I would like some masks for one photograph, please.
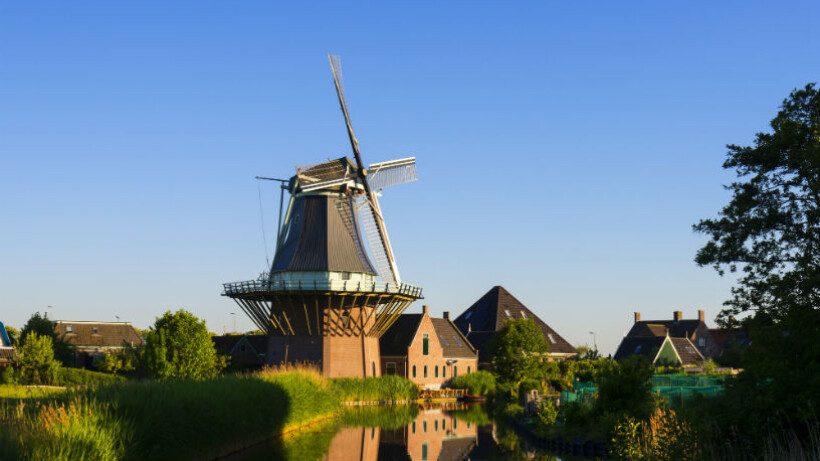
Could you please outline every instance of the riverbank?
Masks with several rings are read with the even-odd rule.
[[[0,459],[90,459],[109,460],[166,459],[170,460],[213,458],[215,454],[229,452],[294,430],[340,412],[344,401],[366,397],[376,400],[410,400],[415,386],[408,386],[398,377],[372,378],[358,382],[329,380],[310,368],[290,368],[198,381],[147,381],[105,385],[27,400],[10,398],[0,399]]]

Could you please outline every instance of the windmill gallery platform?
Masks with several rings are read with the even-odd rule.
[[[270,365],[310,362],[319,367],[324,375],[330,377],[368,377],[381,375],[379,339],[414,300],[422,298],[422,288],[402,283],[375,190],[416,180],[415,158],[406,158],[364,166],[350,120],[344,94],[338,57],[330,56],[335,85],[355,160],[344,157],[316,164],[297,166],[295,175],[287,180],[279,180],[290,195],[284,219],[280,224],[275,256],[269,272],[255,280],[224,284],[223,295],[232,298],[257,326],[269,335],[265,361]],[[365,249],[363,233],[369,244],[372,261]]]

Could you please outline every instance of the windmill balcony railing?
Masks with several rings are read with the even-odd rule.
[[[325,281],[312,281],[252,280],[247,281],[227,283],[223,284],[224,294],[228,296],[276,291],[331,291],[373,293],[384,293],[404,295],[418,299],[422,298],[422,288],[404,283],[399,284],[393,283],[368,283],[364,282],[339,280]]]

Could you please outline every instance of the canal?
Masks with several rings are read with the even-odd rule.
[[[340,416],[321,425],[252,447],[224,459],[231,461],[281,460],[298,461],[326,460],[331,461],[354,461],[411,460],[415,461],[506,460],[579,461],[583,458],[555,454],[536,447],[533,442],[504,423],[493,421],[483,405],[457,406],[441,406],[358,407],[348,409]]]

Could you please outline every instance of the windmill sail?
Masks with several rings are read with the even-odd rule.
[[[408,158],[372,164],[369,167],[368,182],[373,189],[379,189],[390,186],[407,183],[418,180],[415,162],[415,157]]]

